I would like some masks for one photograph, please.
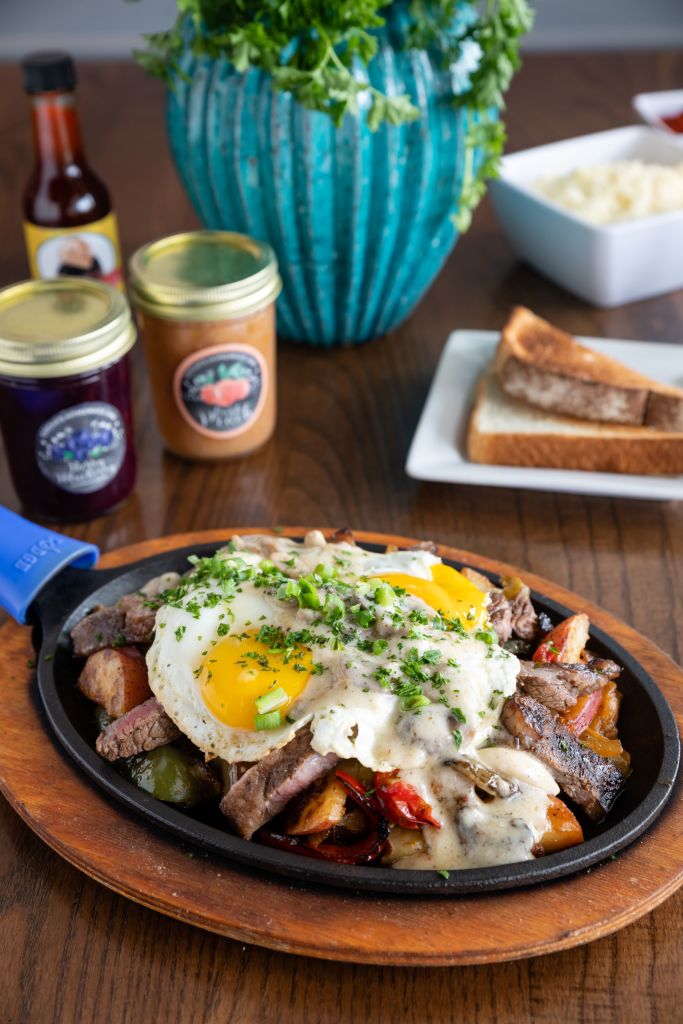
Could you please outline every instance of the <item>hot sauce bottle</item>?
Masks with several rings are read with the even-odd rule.
[[[31,98],[34,142],[35,164],[24,195],[24,228],[31,274],[37,278],[52,278],[62,275],[94,277],[123,289],[123,283],[117,225],[108,190],[89,165],[84,154],[74,96],[76,77],[74,63],[67,54],[58,51],[30,54],[22,62],[25,89]]]

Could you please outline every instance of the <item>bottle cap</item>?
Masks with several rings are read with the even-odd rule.
[[[74,89],[76,82],[76,74],[74,62],[68,54],[60,51],[46,51],[33,53],[26,56],[21,63],[23,74],[25,91],[30,94],[37,94],[54,91],[70,91]]]

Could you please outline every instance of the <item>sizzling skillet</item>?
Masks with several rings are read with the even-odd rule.
[[[672,712],[650,676],[627,651],[600,630],[592,628],[591,646],[602,656],[618,662],[624,669],[619,685],[625,695],[619,733],[632,756],[633,773],[607,821],[587,832],[586,843],[534,861],[481,869],[451,872],[448,880],[431,871],[405,871],[304,860],[295,855],[243,841],[226,832],[224,818],[216,811],[197,814],[158,802],[135,787],[95,753],[92,707],[75,689],[76,667],[71,655],[70,630],[95,604],[110,604],[162,572],[187,569],[187,554],[211,554],[219,544],[173,550],[116,570],[91,570],[98,557],[98,549],[31,524],[0,508],[0,602],[17,619],[34,623],[34,642],[39,653],[37,680],[40,697],[51,727],[68,753],[98,786],[148,822],[200,847],[246,865],[300,880],[353,889],[398,894],[436,894],[487,892],[532,884],[567,875],[608,858],[634,840],[652,823],[668,799],[678,770],[680,753],[678,734]],[[534,592],[534,605],[558,622],[573,610]],[[382,544],[366,544],[370,549],[383,550]],[[449,561],[457,569],[464,563]]]

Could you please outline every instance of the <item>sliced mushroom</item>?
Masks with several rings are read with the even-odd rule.
[[[515,782],[510,780],[479,763],[466,758],[460,758],[455,761],[449,762],[453,768],[470,781],[479,789],[491,796],[506,799],[519,792],[519,785]]]

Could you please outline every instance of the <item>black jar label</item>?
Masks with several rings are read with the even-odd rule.
[[[89,402],[70,407],[54,415],[42,424],[36,435],[35,458],[40,471],[52,484],[72,494],[89,494],[102,489],[112,481],[122,467],[126,450],[126,430],[121,414],[114,406],[103,402]]]
[[[266,396],[268,369],[262,354],[251,346],[230,344],[204,349],[189,356],[175,370],[174,389],[177,406],[182,416],[195,430],[206,436],[226,438],[240,434],[254,424],[262,410]]]

